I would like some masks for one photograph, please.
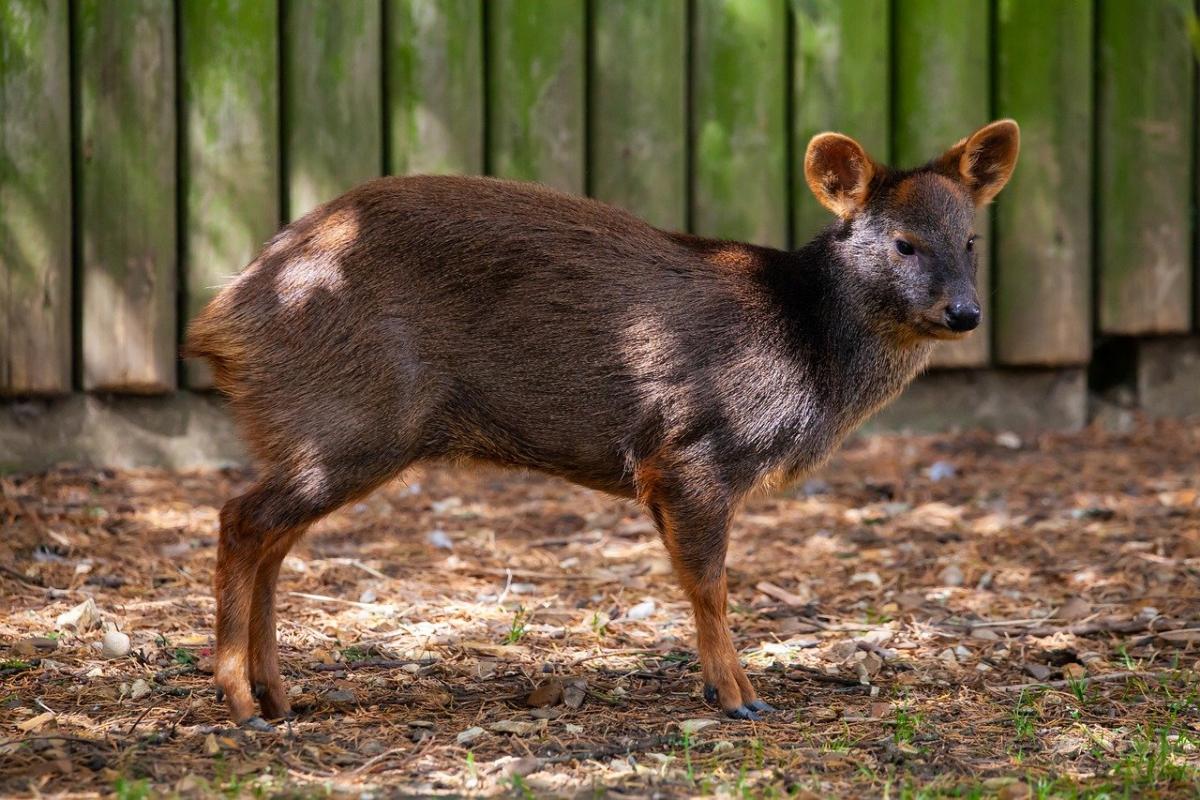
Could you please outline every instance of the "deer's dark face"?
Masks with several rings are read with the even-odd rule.
[[[846,241],[853,249],[855,267],[865,285],[870,286],[875,297],[893,317],[893,321],[920,337],[955,338],[963,336],[980,325],[981,313],[976,284],[975,205],[970,193],[959,183],[934,171],[917,171],[878,189],[864,210],[849,221],[849,235]]]
[[[958,339],[978,327],[982,317],[975,280],[977,267],[975,220],[976,208],[989,202],[1007,182],[1015,166],[1019,145],[1019,129],[1010,119],[988,124],[921,169],[896,173],[874,162],[855,141],[839,134],[820,134],[811,141],[805,159],[806,178],[818,199],[846,222],[837,243],[873,309],[906,338]]]

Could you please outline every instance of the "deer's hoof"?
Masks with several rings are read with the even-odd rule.
[[[724,711],[726,715],[733,719],[748,721],[762,721],[762,716],[754,710],[745,705]]]
[[[765,714],[776,711],[774,707],[760,699],[756,699],[745,704],[745,707],[760,714]]]
[[[259,732],[268,733],[275,732],[275,726],[269,723],[260,716],[255,715],[241,723],[241,727]]]

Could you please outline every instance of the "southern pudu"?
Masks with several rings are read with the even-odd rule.
[[[731,517],[750,492],[794,481],[821,463],[848,433],[898,393],[924,368],[936,341],[962,338],[981,321],[975,287],[974,214],[1006,185],[1017,160],[1020,130],[1014,121],[989,123],[919,169],[895,169],[879,164],[852,138],[835,133],[817,134],[808,145],[803,166],[809,188],[838,219],[809,243],[792,252],[659,230],[620,208],[531,184],[476,177],[388,177],[365,183],[286,226],[190,325],[184,355],[207,358],[256,462],[256,483],[221,509],[215,588],[217,602],[215,680],[236,722],[263,728],[291,712],[279,668],[273,607],[281,561],[311,523],[423,460],[484,462],[534,470],[637,501],[651,514],[694,612],[706,698],[735,718],[754,720],[769,711],[742,670],[726,619],[726,554]]]

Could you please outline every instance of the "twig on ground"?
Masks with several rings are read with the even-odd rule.
[[[1178,670],[1161,670],[1163,671],[1146,672],[1124,671],[1075,680],[1069,679],[1026,683],[1001,686],[991,686],[985,687],[988,691],[1004,693],[1015,692],[1039,688],[1049,688],[1056,689],[1082,685],[1086,687],[1092,683],[1109,682],[1133,678],[1153,678],[1173,674]]]

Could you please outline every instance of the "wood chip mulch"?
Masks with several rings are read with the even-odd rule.
[[[211,685],[212,578],[220,504],[249,480],[243,471],[120,471],[73,467],[0,479],[0,796],[428,796],[890,796],[1193,796],[1200,791],[1200,716],[1196,668],[1200,648],[1200,422],[1148,422],[1121,436],[1100,430],[1022,438],[1010,434],[858,438],[801,486],[752,500],[737,520],[730,558],[731,615],[738,647],[760,694],[780,710],[763,723],[730,722],[702,701],[689,614],[647,517],[634,505],[535,475],[426,466],[319,523],[285,561],[279,599],[281,658],[298,716],[272,734],[230,727]],[[112,630],[129,636],[129,653],[106,659],[101,643]]]

